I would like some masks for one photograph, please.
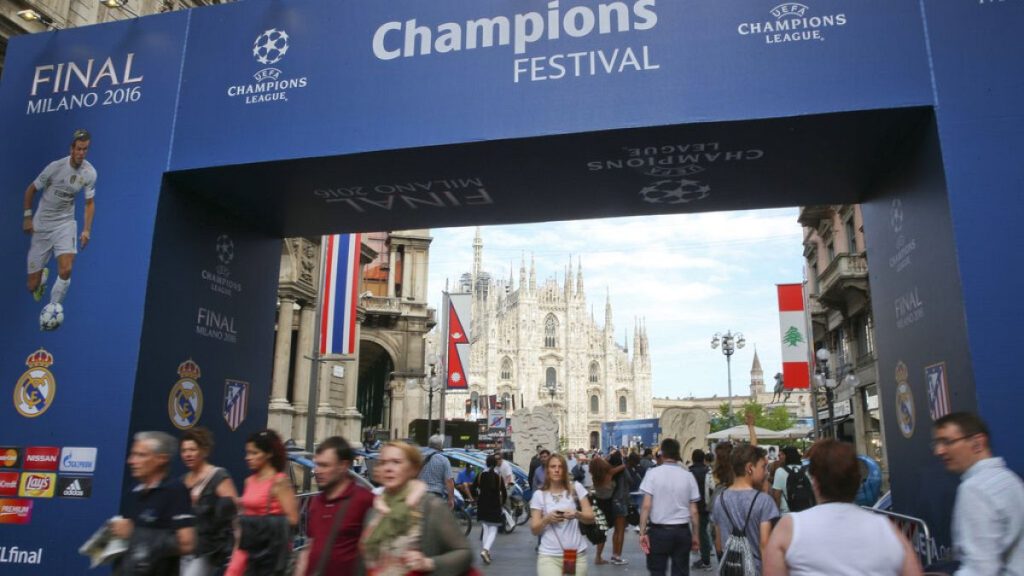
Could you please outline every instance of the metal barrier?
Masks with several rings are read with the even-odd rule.
[[[308,536],[307,532],[309,507],[314,497],[321,493],[318,491],[313,492],[301,493],[296,496],[298,505],[299,517],[299,521],[293,536],[293,549],[297,551],[305,548],[308,544]]]
[[[921,560],[924,567],[930,566],[939,559],[936,542],[932,537],[926,522],[922,519],[886,510],[862,506],[866,510],[886,516],[898,527],[901,532],[909,541]]]

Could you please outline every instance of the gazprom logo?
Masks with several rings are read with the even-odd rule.
[[[93,447],[63,447],[60,459],[60,472],[91,473],[95,471],[97,448]]]
[[[528,12],[441,23],[433,26],[420,25],[416,19],[387,22],[378,27],[373,36],[372,47],[374,55],[381,60],[427,55],[433,52],[444,53],[512,45],[516,54],[524,54],[530,44],[546,40],[556,40],[562,37],[581,38],[596,34],[601,35],[653,29],[657,25],[658,17],[654,9],[657,0],[642,0],[605,2],[595,5],[577,5],[564,10],[559,0],[548,1],[546,12]]]

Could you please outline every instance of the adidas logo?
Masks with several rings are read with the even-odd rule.
[[[85,495],[84,491],[81,486],[80,482],[76,479],[64,489],[62,495],[66,497],[71,497],[75,496],[82,497]]]

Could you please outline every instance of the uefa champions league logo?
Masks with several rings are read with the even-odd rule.
[[[222,234],[217,237],[215,247],[216,253],[219,260],[225,266],[230,265],[234,257],[234,245],[232,239],[226,234]]]
[[[289,47],[289,37],[286,31],[273,28],[265,31],[256,38],[253,47],[253,55],[257,62],[263,65],[269,66],[278,63],[286,54]]]
[[[709,196],[711,188],[707,185],[703,185],[698,181],[686,179],[670,179],[655,182],[647,186],[640,191],[640,195],[645,202],[655,204],[678,204],[701,200]]]
[[[290,91],[307,87],[308,81],[306,76],[290,77],[284,76],[282,70],[273,66],[283,60],[290,49],[290,36],[284,29],[270,28],[259,34],[252,44],[252,55],[256,62],[263,67],[252,75],[256,83],[231,83],[226,90],[228,97],[237,98],[246,104],[277,102],[287,102]]]

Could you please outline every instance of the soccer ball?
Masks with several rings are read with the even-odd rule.
[[[275,64],[283,58],[287,52],[289,47],[288,41],[289,37],[286,31],[271,28],[259,35],[255,41],[253,47],[253,55],[260,64],[267,65]]]
[[[230,237],[226,234],[221,234],[216,240],[216,250],[217,256],[221,263],[227,266],[233,261],[234,255],[234,244]]]
[[[647,186],[640,191],[640,195],[645,202],[656,204],[673,204],[686,203],[703,199],[710,195],[711,186],[703,185],[697,181],[685,179],[660,180]]]
[[[51,331],[55,330],[61,326],[64,319],[64,311],[62,305],[58,303],[48,303],[43,308],[40,314],[39,319],[40,329],[44,331]]]

